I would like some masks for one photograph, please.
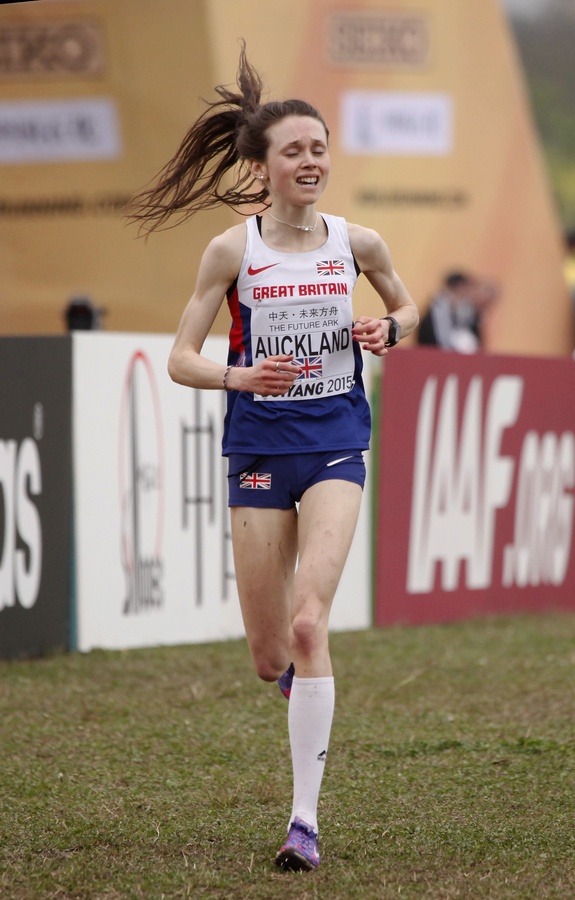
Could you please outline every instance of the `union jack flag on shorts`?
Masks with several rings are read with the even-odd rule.
[[[240,488],[250,489],[271,490],[271,473],[244,473],[240,475]]]
[[[303,370],[298,377],[304,379],[318,378],[323,376],[323,371],[322,356],[314,356],[310,357],[296,358],[292,362]]]
[[[335,260],[324,260],[316,262],[317,273],[321,276],[338,275],[345,275],[345,267],[343,259],[337,259]]]

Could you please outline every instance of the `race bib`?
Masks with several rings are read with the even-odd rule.
[[[327,301],[312,305],[308,303],[291,305],[277,309],[269,306],[259,306],[252,309],[251,316],[252,355],[254,365],[270,356],[281,354],[294,354],[293,362],[303,370],[286,394],[278,397],[254,394],[254,399],[260,401],[306,400],[346,393],[353,389],[355,365],[352,334],[353,316],[350,302],[337,304]]]

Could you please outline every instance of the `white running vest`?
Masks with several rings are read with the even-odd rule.
[[[293,353],[294,361],[304,370],[288,392],[281,397],[253,396],[256,401],[294,401],[325,398],[351,391],[354,385],[355,362],[351,329],[353,325],[352,293],[357,277],[345,219],[329,215],[321,215],[328,229],[328,237],[320,248],[300,253],[281,252],[266,246],[259,233],[256,217],[247,219],[247,244],[237,283],[238,299],[250,312],[251,353],[253,365],[272,355]]]

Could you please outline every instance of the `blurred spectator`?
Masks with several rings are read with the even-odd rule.
[[[565,236],[565,255],[563,269],[566,282],[572,294],[575,293],[575,229],[566,231]]]
[[[574,326],[575,324],[575,230],[570,230],[565,233],[565,255],[563,263],[563,271],[566,283],[571,297]]]
[[[435,346],[439,348],[467,354],[476,352],[482,348],[483,343],[482,328],[484,314],[497,298],[498,292],[496,285],[486,280],[481,280],[462,271],[454,271],[445,276],[439,291],[432,299],[427,310],[421,318],[416,340],[420,345]]]
[[[88,297],[73,297],[67,306],[64,314],[68,331],[77,330],[99,330],[101,327],[101,322],[102,318],[105,313],[103,309],[94,307],[91,301]]]

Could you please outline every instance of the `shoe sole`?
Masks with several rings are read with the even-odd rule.
[[[275,860],[277,866],[285,871],[310,871],[316,867],[307,858],[296,851],[292,849],[287,849],[279,852]]]

